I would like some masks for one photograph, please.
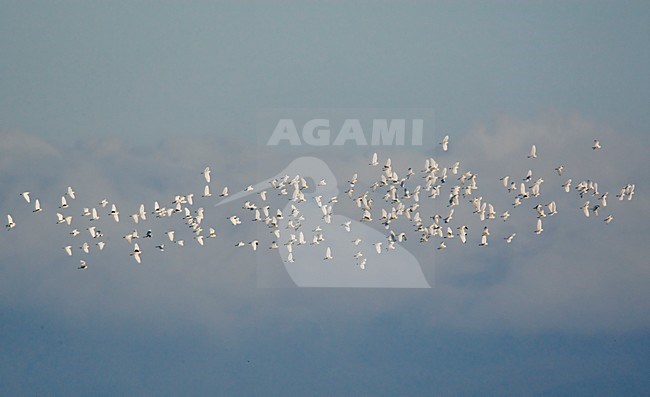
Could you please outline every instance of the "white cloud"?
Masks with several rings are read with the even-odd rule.
[[[164,254],[157,253],[152,242],[140,242],[146,251],[144,265],[137,265],[128,255],[129,245],[120,237],[134,228],[126,220],[142,201],[150,209],[155,199],[168,206],[174,195],[200,191],[203,185],[200,173],[205,165],[212,165],[216,193],[224,184],[236,189],[276,173],[289,161],[266,149],[254,150],[237,142],[207,137],[195,140],[175,139],[148,146],[132,147],[120,140],[94,140],[63,147],[26,134],[4,134],[0,140],[3,191],[1,211],[13,213],[20,226],[0,237],[0,259],[5,273],[0,286],[5,293],[2,306],[47,307],[74,319],[94,316],[96,308],[119,321],[138,321],[166,316],[212,327],[221,336],[236,337],[236,330],[261,320],[280,327],[290,327],[294,319],[310,320],[324,311],[360,321],[382,312],[418,309],[432,326],[489,329],[590,331],[631,331],[648,328],[647,261],[648,249],[643,237],[650,202],[642,192],[649,179],[643,173],[647,160],[640,141],[574,117],[550,114],[533,121],[501,119],[492,127],[481,126],[461,136],[451,135],[450,151],[443,154],[436,148],[422,154],[391,152],[395,167],[404,171],[409,164],[417,171],[431,154],[447,167],[456,161],[479,175],[480,194],[500,212],[507,209],[514,215],[506,224],[497,219],[490,224],[492,234],[489,247],[479,248],[476,234],[483,226],[471,214],[458,210],[456,217],[470,226],[471,241],[461,248],[455,240],[445,252],[435,252],[435,245],[419,246],[416,234],[404,245],[416,255],[434,288],[428,291],[256,289],[256,257],[248,250],[235,249],[234,242],[249,239],[254,228],[233,229],[225,219],[227,209],[214,209],[208,200],[197,199],[206,209],[206,223],[215,225],[219,237],[200,249],[179,221],[151,221],[138,226],[141,235],[151,226],[162,240],[161,233],[174,227],[188,241],[184,250],[170,243]],[[78,216],[81,206],[95,206],[104,197],[117,203],[124,221],[117,225],[101,220],[108,245],[102,256],[92,256],[86,273],[75,271],[78,255],[69,260],[61,248],[70,239],[53,220],[59,197],[70,183],[80,196],[70,211],[77,217],[84,242],[88,221]],[[544,234],[535,237],[533,200],[513,210],[497,179],[507,173],[520,180],[529,168],[544,178],[541,202],[557,199],[559,215],[544,220]],[[601,217],[586,219],[579,212],[581,200],[559,188],[567,177],[598,180],[601,191],[609,191],[615,221],[606,227]],[[369,153],[353,154],[334,151],[323,156],[337,175],[340,191],[355,169],[359,171],[359,190],[367,187]],[[34,194],[42,197],[47,211],[34,215],[18,195],[28,182]],[[637,183],[637,194],[632,201],[619,202],[613,197],[626,182]],[[509,247],[500,239],[512,229],[519,235]],[[537,145],[539,157],[534,160],[525,158],[532,143]],[[446,213],[444,203],[431,207],[423,202],[423,209]],[[595,153],[590,146],[596,137],[603,143],[603,150]],[[560,163],[565,164],[566,176],[558,177],[553,170]],[[450,186],[442,188],[444,201]],[[381,160],[389,155],[380,151]]]

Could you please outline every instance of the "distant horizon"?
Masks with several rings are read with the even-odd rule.
[[[650,386],[650,304],[647,220],[650,216],[648,163],[650,83],[650,6],[641,2],[502,3],[452,2],[356,3],[274,2],[65,2],[4,2],[0,26],[0,218],[0,285],[1,395],[177,395],[183,393],[230,395],[642,395]]]

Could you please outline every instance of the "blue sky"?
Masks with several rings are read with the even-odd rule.
[[[22,129],[55,139],[80,138],[88,134],[115,135],[146,140],[178,134],[233,134],[261,108],[308,107],[435,108],[442,130],[461,131],[499,115],[532,116],[549,109],[580,114],[628,132],[642,133],[650,121],[644,109],[649,101],[647,67],[650,61],[647,39],[648,9],[644,2],[537,2],[514,4],[510,2],[356,2],[352,4],[304,2],[197,2],[184,6],[171,2],[62,2],[9,2],[4,5],[2,32],[2,90],[1,115],[5,128]]]
[[[25,226],[0,235],[0,375],[0,395],[176,395],[180,394],[393,395],[642,395],[648,388],[650,307],[647,234],[648,136],[650,93],[650,7],[644,2],[175,2],[2,2],[0,25],[0,213],[12,212]],[[264,150],[246,151],[259,137],[259,114],[267,109],[434,109],[437,135],[450,134],[453,148],[443,162],[456,157],[487,181],[524,169],[530,143],[538,143],[543,178],[556,185],[552,169],[561,161],[579,177],[596,177],[614,195],[622,183],[635,182],[638,190],[634,200],[622,204],[610,229],[581,219],[577,202],[558,198],[562,217],[537,239],[522,236],[521,245],[508,249],[414,252],[434,288],[427,290],[256,288],[256,255],[232,249],[233,242],[247,238],[246,231],[227,229],[222,212],[209,219],[223,227],[223,238],[205,249],[154,256],[141,268],[115,250],[80,273],[61,251],[66,239],[52,222],[35,219],[17,194],[28,189],[53,204],[68,184],[73,184],[84,202],[92,206],[106,195],[126,209],[202,188],[201,169],[211,164],[217,183],[241,187],[279,172],[288,161]],[[355,166],[367,164],[367,148],[357,152],[330,153],[331,167],[342,182]],[[395,153],[394,161],[405,169],[414,153]],[[594,157],[590,145],[596,136],[605,143],[600,157]],[[440,153],[420,147],[421,158]],[[106,232],[125,233],[123,224]],[[124,243],[116,236],[109,247]]]

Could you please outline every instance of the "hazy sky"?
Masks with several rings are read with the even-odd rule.
[[[22,227],[0,234],[0,394],[5,395],[404,395],[640,395],[649,389],[650,317],[647,174],[650,115],[650,6],[643,2],[100,2],[1,2],[0,24],[0,216],[11,211]],[[168,250],[138,266],[120,248],[132,224],[106,225],[108,251],[82,273],[61,249],[70,238],[53,222],[59,197],[70,183],[80,195],[74,212],[105,197],[120,204],[125,216],[142,202],[148,205],[203,188],[201,169],[211,164],[217,186],[243,187],[280,172],[290,159],[286,152],[250,147],[259,140],[259,116],[267,109],[432,109],[437,135],[451,135],[451,151],[440,158],[445,165],[458,161],[481,176],[484,197],[499,197],[499,176],[524,174],[529,166],[525,155],[534,142],[540,151],[536,170],[557,198],[561,217],[545,224],[545,232],[536,239],[531,230],[522,231],[519,245],[478,247],[435,253],[408,242],[433,288],[425,290],[257,288],[259,259],[248,250],[234,250],[233,243],[249,238],[250,229],[228,229],[227,211],[206,206],[206,220],[216,225],[220,237],[202,249]],[[552,169],[563,162],[576,181],[594,177],[609,192],[616,220],[606,228],[601,219],[582,219],[579,201],[557,194],[561,182]],[[369,148],[326,153],[340,183],[367,163]],[[435,147],[394,152],[396,167],[421,169],[425,157],[441,154]],[[32,190],[49,208],[34,215],[17,194]],[[635,199],[619,204],[613,196],[628,182],[636,183]],[[605,147],[595,157],[590,145],[598,137]],[[511,205],[504,197],[491,199],[499,209]],[[286,280],[280,261],[269,263]],[[525,218],[512,225],[528,228]],[[303,155],[301,147],[289,155]]]

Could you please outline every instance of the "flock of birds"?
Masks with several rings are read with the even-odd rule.
[[[202,171],[205,184],[200,196],[203,202],[217,200],[217,205],[255,194],[256,200],[244,200],[240,212],[227,216],[224,228],[238,228],[246,219],[266,226],[270,232],[268,250],[284,250],[285,262],[294,263],[294,247],[309,246],[322,250],[322,261],[332,260],[337,253],[320,224],[331,224],[335,206],[341,200],[348,200],[358,212],[358,222],[371,223],[379,221],[386,231],[381,240],[363,243],[354,233],[356,221],[349,220],[340,225],[341,233],[349,233],[350,241],[359,248],[349,261],[362,270],[369,264],[363,250],[369,248],[379,254],[393,249],[416,233],[420,243],[435,241],[436,250],[445,250],[453,239],[463,244],[470,242],[469,226],[453,224],[454,211],[464,203],[470,203],[472,212],[483,224],[483,230],[475,235],[479,246],[484,247],[491,243],[490,222],[508,222],[514,209],[527,202],[538,201],[544,181],[529,170],[523,178],[504,176],[499,180],[503,190],[511,196],[512,207],[498,212],[494,205],[477,195],[478,185],[477,174],[469,170],[461,171],[460,161],[444,167],[433,158],[427,158],[421,171],[410,168],[400,176],[388,157],[381,166],[375,152],[368,165],[377,177],[361,189],[357,173],[351,177],[343,196],[322,197],[318,189],[338,182],[324,179],[313,181],[315,193],[308,193],[310,175],[285,175],[270,180],[268,185],[249,185],[230,196],[228,187],[221,187],[221,193],[212,199],[213,184],[210,166]],[[142,263],[145,254],[137,241],[151,239],[156,250],[163,251],[170,246],[185,247],[185,242],[174,229],[153,230],[157,219],[180,219],[192,233],[193,244],[204,246],[207,240],[217,238],[216,226],[205,226],[205,207],[196,205],[194,193],[177,195],[162,205],[156,200],[148,211],[143,204],[127,216],[120,212],[117,204],[105,199],[93,207],[76,206],[77,195],[70,185],[62,195],[57,210],[42,206],[40,199],[28,191],[20,193],[25,203],[33,207],[34,217],[53,212],[56,216],[56,223],[69,234],[70,243],[61,248],[66,256],[80,256],[78,269],[87,269],[92,254],[103,251],[109,241],[113,244],[124,244],[135,262]],[[584,202],[578,209],[586,217],[603,215],[603,222],[608,225],[614,218],[608,207],[608,192],[601,192],[595,180],[562,180],[562,190],[567,193],[575,192]],[[535,224],[531,226],[529,233],[542,234],[545,219],[559,214],[556,201],[526,206],[534,209]],[[133,231],[121,237],[125,242],[115,243],[100,230],[100,220],[106,217],[110,223],[131,222]],[[420,215],[420,206],[423,200],[440,200],[441,196],[445,203],[445,214]],[[620,201],[633,199],[635,185],[630,183],[621,187],[616,197]],[[303,211],[301,205],[308,201],[319,208],[318,219],[306,222],[306,216],[314,216]],[[259,250],[261,242],[257,240],[239,241],[235,246]],[[7,214],[6,230],[21,227],[11,214]],[[517,235],[513,232],[498,238],[506,244],[512,243]],[[395,230],[398,220],[404,220],[411,227],[405,231]],[[538,157],[536,145],[532,145],[528,157],[532,163]],[[448,151],[449,137],[445,136],[440,145],[443,152]],[[563,164],[554,169],[560,179],[566,171]],[[285,204],[272,209],[272,197],[280,199]],[[595,151],[602,150],[601,143],[595,139],[591,148]],[[147,231],[141,236],[137,228],[147,224]],[[449,186],[448,196],[442,191]]]

